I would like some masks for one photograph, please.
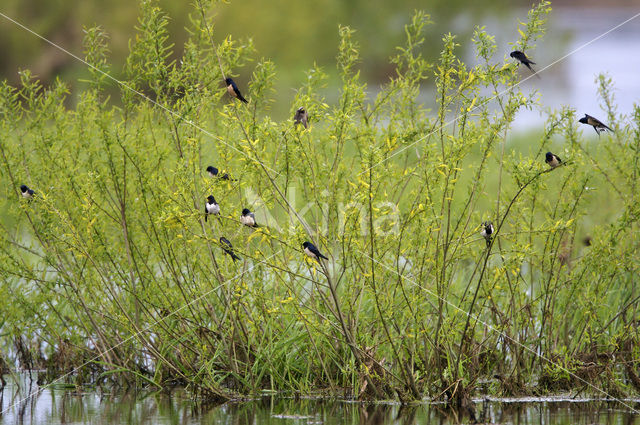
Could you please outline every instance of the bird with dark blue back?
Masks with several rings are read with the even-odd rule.
[[[321,258],[327,260],[328,260],[328,258],[320,253],[318,249],[311,243],[307,241],[302,244],[304,253],[308,256],[318,261],[319,263]]]
[[[23,184],[23,185],[20,186],[21,194],[23,197],[28,199],[32,198],[35,193],[34,190],[31,189],[27,186]]]
[[[562,160],[556,155],[550,152],[547,152],[545,156],[545,161],[552,169],[558,167],[562,162]]]
[[[536,63],[534,62],[533,62],[526,56],[524,52],[517,50],[510,52],[510,57],[514,58],[515,59],[519,61],[517,62],[524,64],[533,74],[537,75],[536,73],[531,66],[531,65]]]
[[[212,177],[218,177],[223,180],[234,180],[229,177],[228,173],[224,173],[220,175],[218,168],[217,168],[213,166],[209,166],[206,168],[206,172]]]
[[[238,99],[244,103],[248,103],[248,101],[243,97],[238,88],[238,87],[234,81],[230,78],[226,78],[225,81],[229,95],[233,97]]]
[[[235,254],[231,243],[228,239],[223,236],[219,238],[219,239],[221,246],[224,252],[231,257],[233,261],[240,260],[240,257]]]
[[[259,227],[256,221],[254,213],[249,210],[248,208],[244,208],[242,211],[240,219],[241,223],[249,227]]]
[[[587,114],[582,118],[578,121],[583,124],[592,125],[599,137],[601,132],[603,132],[607,130],[613,132],[609,127],[599,120]]]

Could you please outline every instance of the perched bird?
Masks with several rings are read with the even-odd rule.
[[[514,58],[529,68],[532,73],[537,75],[533,69],[530,65],[535,63],[530,60],[523,52],[517,50],[510,52],[510,57]]]
[[[228,92],[232,97],[236,98],[245,103],[249,103],[248,102],[241,94],[235,82],[230,78],[225,78],[225,82],[227,85],[227,90]]]
[[[34,190],[31,189],[27,186],[23,184],[23,185],[20,186],[21,193],[24,198],[32,198],[35,193]]]
[[[211,177],[218,177],[219,173],[219,171],[216,167],[212,166],[208,166],[206,169],[206,170]],[[225,173],[220,176],[220,178],[223,180],[230,180],[229,174]]]
[[[294,117],[294,122],[296,126],[300,124],[301,124],[306,128],[308,128],[308,115],[306,111],[303,107],[301,107],[296,110]]]
[[[307,241],[303,243],[304,253],[308,256],[315,259],[319,262],[320,262],[320,258],[322,258],[328,260],[328,258],[321,254],[317,248],[311,243]]]
[[[259,227],[256,222],[254,213],[249,210],[249,209],[245,208],[242,210],[242,214],[240,219],[241,223],[247,226],[252,227]]]
[[[599,136],[601,132],[605,132],[603,131],[608,130],[614,132],[607,126],[599,120],[587,114],[585,114],[585,116],[579,120],[580,123],[587,124],[593,126],[594,129]]]
[[[223,251],[232,258],[235,263],[236,260],[240,260],[240,256],[239,258],[235,253],[234,254],[233,247],[230,241],[224,237],[220,237],[220,239],[219,240],[222,246]]]
[[[562,160],[556,155],[550,152],[546,153],[545,161],[552,169],[557,167],[558,166],[562,163]]]
[[[213,195],[209,195],[207,198],[207,202],[205,204],[205,221],[207,221],[209,215],[211,214],[216,215],[220,214],[220,206],[217,204],[215,199]]]
[[[491,222],[492,221],[486,221],[482,223],[482,227],[481,234],[485,239],[488,248],[490,246],[492,238],[492,234],[494,233],[494,228]]]

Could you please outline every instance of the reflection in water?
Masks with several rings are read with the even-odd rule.
[[[9,383],[4,391],[0,392],[0,424],[21,424],[40,425],[80,423],[103,424],[176,424],[283,425],[330,425],[334,424],[371,425],[389,424],[406,425],[420,424],[445,425],[469,422],[469,418],[447,408],[440,404],[404,406],[387,403],[368,404],[337,400],[302,399],[265,397],[250,401],[236,402],[215,406],[193,402],[183,390],[170,393],[110,393],[95,389],[78,389],[62,386],[42,390],[25,378],[18,383]],[[548,399],[538,402],[505,399],[488,401],[477,400],[476,410],[482,423],[528,425],[603,424],[640,425],[640,415],[631,414],[629,408],[619,403],[602,401],[580,402],[564,399]],[[630,400],[629,405],[636,409],[640,409],[640,403]]]

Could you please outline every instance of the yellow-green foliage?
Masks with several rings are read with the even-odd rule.
[[[406,27],[406,42],[392,54],[395,76],[373,98],[359,73],[358,33],[340,26],[337,65],[341,83],[336,103],[325,100],[327,74],[319,66],[308,70],[305,83],[290,97],[291,117],[301,105],[309,112],[310,128],[271,120],[268,111],[276,85],[277,63],[262,59],[241,89],[250,104],[243,104],[228,97],[223,79],[255,56],[253,44],[229,38],[213,46],[210,31],[217,31],[208,10],[195,9],[183,58],[172,61],[165,14],[154,3],[145,0],[121,87],[121,108],[112,106],[105,89],[115,83],[100,72],[109,72],[106,35],[98,28],[86,30],[85,53],[94,75],[73,110],[64,107],[68,91],[62,81],[45,90],[27,70],[19,87],[0,85],[0,163],[2,227],[0,251],[2,346],[11,356],[17,339],[29,341],[36,367],[47,367],[55,377],[79,367],[79,380],[111,379],[163,387],[183,383],[212,397],[251,393],[266,389],[409,399],[439,395],[454,382],[473,388],[477,380],[502,375],[503,391],[534,391],[538,377],[552,390],[553,377],[579,371],[589,354],[615,351],[637,338],[638,213],[639,108],[629,118],[616,114],[610,80],[603,76],[598,82],[613,132],[593,141],[590,129],[579,128],[575,111],[570,107],[550,114],[542,132],[515,143],[511,129],[519,109],[536,107],[538,95],[520,91],[518,67],[481,27],[472,36],[479,64],[471,68],[458,57],[461,39],[445,34],[438,61],[431,63],[419,53],[430,17],[418,11]],[[544,2],[534,7],[515,47],[532,51],[550,7]],[[422,81],[434,79],[437,110],[431,113],[417,99]],[[320,264],[303,255],[301,243],[310,240],[331,260]],[[581,375],[597,385],[606,378],[623,385],[623,371],[610,367],[608,375]],[[204,221],[204,202],[213,193],[223,212]],[[259,228],[242,227],[238,219],[244,206],[255,212]],[[544,153],[550,149],[566,162],[552,171],[544,162]],[[220,247],[219,237],[228,237],[241,260],[234,262]],[[489,245],[480,234],[480,222],[492,220],[496,231]],[[203,170],[213,164],[232,179],[212,178]],[[28,184],[36,193],[32,200],[20,197],[19,185]],[[72,365],[61,366],[59,354],[64,347]],[[590,234],[591,247],[580,241]]]

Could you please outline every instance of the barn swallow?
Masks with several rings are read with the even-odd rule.
[[[550,152],[547,152],[545,157],[545,161],[552,169],[557,167],[558,166],[562,163],[562,160],[556,155]]]
[[[247,226],[252,227],[259,227],[256,222],[254,213],[249,210],[249,209],[245,208],[242,210],[242,214],[240,219],[241,223]]]
[[[593,126],[594,129],[599,136],[601,132],[605,132],[603,131],[608,130],[614,132],[607,126],[599,120],[587,114],[585,114],[585,116],[579,120],[580,123],[587,124]]]
[[[306,111],[303,107],[301,107],[296,110],[294,117],[294,121],[295,125],[301,124],[306,128],[308,128],[308,115]]]
[[[20,186],[21,193],[24,198],[32,198],[35,193],[34,190],[31,189],[27,186],[23,184],[23,185]]]
[[[491,243],[493,232],[494,234],[494,228],[491,222],[492,221],[486,221],[482,223],[482,227],[481,234],[485,239],[486,241],[487,247],[489,247]]]
[[[320,262],[320,258],[322,258],[328,260],[328,258],[321,254],[319,251],[312,243],[308,242],[304,242],[302,246],[303,246],[304,250],[304,253],[308,256],[315,259],[319,262]]]
[[[212,166],[207,166],[206,170],[211,177],[218,177],[219,173],[219,171],[216,167]],[[219,177],[223,180],[232,180],[226,172]]]
[[[236,260],[240,260],[240,256],[239,258],[235,253],[234,254],[233,247],[230,241],[224,237],[220,237],[220,239],[219,240],[222,246],[223,251],[232,258],[235,263]]]
[[[209,215],[211,214],[216,215],[220,214],[220,206],[217,204],[215,199],[213,195],[209,195],[207,198],[207,201],[205,205],[205,221],[207,221]]]
[[[234,97],[245,103],[249,103],[248,102],[241,94],[235,82],[230,78],[225,78],[225,82],[227,85],[227,90],[230,96]]]
[[[532,73],[537,75],[530,65],[535,63],[530,60],[523,52],[517,50],[510,52],[510,57],[514,58],[529,68]]]

